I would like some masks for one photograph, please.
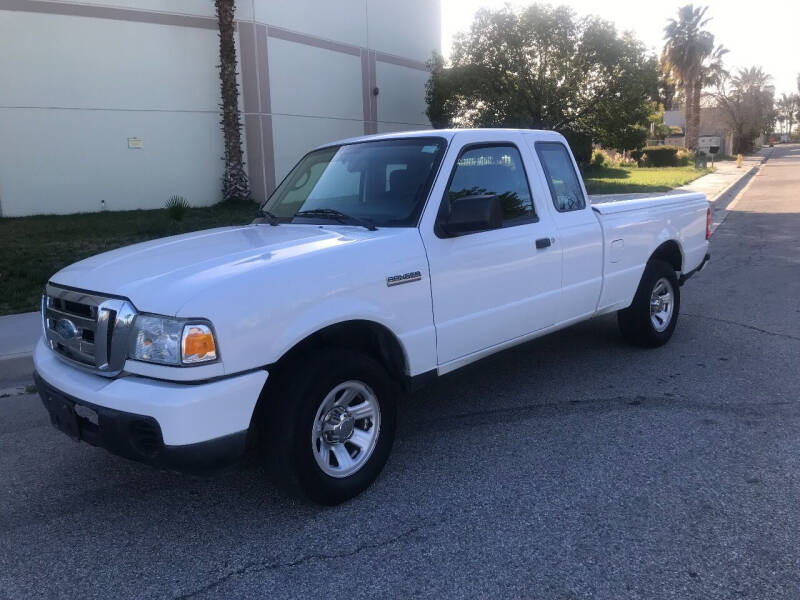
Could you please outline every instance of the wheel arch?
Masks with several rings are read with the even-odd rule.
[[[302,355],[321,347],[345,347],[359,350],[378,359],[394,378],[401,380],[409,374],[408,358],[401,342],[389,328],[378,322],[366,319],[351,319],[328,325],[309,334],[290,348],[274,363],[267,367],[268,371],[279,370]]]
[[[307,335],[283,353],[277,361],[265,366],[269,374],[265,385],[255,407],[251,421],[249,445],[257,444],[260,426],[252,426],[263,421],[261,417],[271,398],[277,398],[271,392],[278,391],[290,375],[292,368],[314,351],[323,348],[345,348],[359,350],[377,359],[398,384],[408,389],[411,379],[409,375],[408,358],[403,345],[399,339],[388,327],[375,321],[364,319],[350,319],[327,325]]]
[[[682,248],[677,240],[673,239],[668,239],[660,244],[650,255],[648,262],[655,260],[661,260],[671,265],[676,272],[681,272],[683,268],[684,260]]]

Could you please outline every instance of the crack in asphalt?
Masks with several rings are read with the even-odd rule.
[[[588,408],[600,408],[615,404],[619,405],[623,404],[631,406],[652,405],[657,403],[672,402],[681,399],[674,395],[649,396],[639,395],[620,395],[612,397],[581,399],[575,399],[563,402],[542,402],[483,410],[436,417],[435,419],[417,420],[403,425],[403,438],[408,439],[434,431],[440,431],[485,425],[487,417],[492,418],[497,422],[510,419],[530,418],[539,412],[551,410],[570,412],[579,407]]]
[[[200,588],[191,592],[175,596],[173,600],[183,600],[195,597],[216,588],[234,577],[247,573],[273,570],[298,566],[312,560],[326,560],[351,557],[366,550],[383,548],[396,543],[420,530],[423,526],[416,526],[406,530],[399,534],[381,542],[361,545],[351,551],[347,552],[328,554],[320,553],[304,555],[292,561],[280,563],[274,563],[267,561],[252,561],[222,576]]]
[[[723,403],[703,401],[699,402],[680,394],[669,393],[661,395],[619,395],[611,397],[576,399],[563,402],[545,402],[469,412],[437,417],[436,419],[414,421],[403,425],[402,439],[408,439],[434,431],[440,431],[485,425],[489,416],[496,423],[509,418],[517,419],[530,417],[547,410],[554,410],[567,413],[579,408],[589,409],[604,408],[615,405],[619,407],[646,407],[677,405],[683,409],[700,409],[706,411],[727,413],[731,411],[754,406],[753,402]],[[796,402],[783,400],[763,401],[758,400],[757,407],[773,406],[777,407],[788,406],[793,407],[798,406]]]
[[[781,337],[798,341],[800,341],[800,337],[789,334],[776,332],[732,320],[709,316],[707,315],[700,315],[688,313],[681,313],[681,316],[685,316],[711,320],[718,322],[739,326],[751,330],[773,336]]]

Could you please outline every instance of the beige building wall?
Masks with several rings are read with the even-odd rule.
[[[209,205],[219,200],[223,148],[219,122],[218,42],[213,0],[88,0],[61,2],[42,0],[0,0],[0,82],[0,212],[3,216],[88,211],[157,208],[172,194],[184,195],[192,205]],[[424,112],[425,61],[440,47],[440,9],[438,0],[242,0],[237,5],[241,100],[246,161],[255,199],[263,200],[301,155],[319,144],[366,133],[430,127]]]

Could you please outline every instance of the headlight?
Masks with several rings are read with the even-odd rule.
[[[172,365],[203,363],[217,359],[216,343],[211,328],[205,324],[154,315],[140,314],[135,318],[129,358],[142,361]]]

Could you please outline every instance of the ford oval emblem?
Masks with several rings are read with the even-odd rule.
[[[77,327],[70,319],[60,318],[55,322],[55,330],[63,339],[68,340],[72,339],[78,336],[79,332]]]

